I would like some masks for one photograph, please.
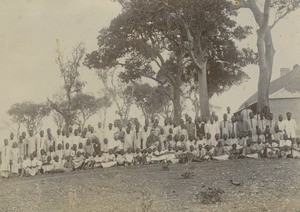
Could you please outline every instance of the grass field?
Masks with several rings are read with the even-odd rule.
[[[42,175],[34,177],[9,179],[0,181],[0,211],[285,211],[300,211],[300,160],[292,159],[281,159],[277,160],[261,159],[256,160],[246,159],[231,161],[216,161],[197,163],[171,165],[169,171],[163,170],[160,164],[154,165],[127,167],[116,167],[105,169],[98,169],[51,175]],[[209,187],[223,190],[221,201],[215,204],[203,204],[200,192],[205,192]],[[195,175],[186,180],[181,175],[188,170]],[[237,186],[232,184],[230,180],[243,185]]]

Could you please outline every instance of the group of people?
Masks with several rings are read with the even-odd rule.
[[[85,128],[69,126],[68,128],[58,129],[54,134],[49,127],[45,133],[42,129],[36,136],[32,130],[28,136],[25,131],[16,140],[14,134],[10,133],[10,138],[4,140],[4,144],[0,149],[1,177],[6,178],[16,176],[33,176],[39,174],[46,174],[101,167],[106,168],[114,166],[140,165],[163,162],[182,163],[189,161],[195,161],[224,160],[238,158],[255,158],[264,157],[273,158],[300,157],[300,141],[296,137],[297,125],[290,112],[286,112],[286,116],[284,120],[283,115],[279,115],[278,120],[274,121],[272,113],[267,114],[261,113],[255,116],[246,104],[245,109],[237,114],[231,114],[229,106],[221,121],[213,113],[209,118],[199,117],[193,122],[192,118],[187,113],[178,125],[171,118],[166,118],[161,126],[158,119],[153,116],[150,121],[146,119],[143,127],[136,118],[126,121],[117,120],[113,123],[109,123],[108,129],[104,129],[99,122],[96,129],[90,125]]]

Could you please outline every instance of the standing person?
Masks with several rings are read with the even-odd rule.
[[[14,139],[14,133],[12,132],[10,133],[10,137],[9,144],[8,145],[12,146],[13,143],[17,141]]]
[[[285,134],[289,137],[287,138],[291,139],[293,145],[295,143],[296,135],[296,133],[297,125],[295,120],[291,118],[292,116],[293,115],[289,112],[287,112],[286,115],[287,119],[284,122],[284,128]]]
[[[125,153],[126,153],[129,148],[132,149],[133,149],[134,139],[134,135],[132,131],[129,126],[126,129],[126,131],[124,139],[124,148],[123,146]]]
[[[201,136],[205,135],[205,124],[204,120],[201,120],[203,119],[199,116],[197,119],[197,121],[195,121],[196,127],[196,134],[199,139],[200,135],[203,135]]]
[[[264,132],[266,127],[266,123],[265,114],[264,113],[260,113],[259,115],[259,119],[257,121],[258,128],[259,128]]]
[[[59,144],[63,145],[61,146],[64,147],[63,138],[63,136],[61,134],[61,130],[59,129],[58,128],[56,134],[57,132],[57,134],[55,138],[55,143],[56,147],[54,148],[57,148]]]
[[[141,147],[142,151],[144,149],[146,149],[146,143],[148,136],[149,138],[150,132],[150,131],[147,125],[145,125],[142,130],[141,133],[140,137]]]
[[[278,126],[278,131],[281,135],[283,138],[285,124],[283,120],[283,116],[281,114],[278,116],[278,120],[275,125]]]
[[[231,112],[231,108],[228,106],[226,110],[227,110],[227,114],[226,112],[227,116],[231,117],[232,116]]]
[[[206,129],[205,127],[206,137],[209,133],[212,139],[215,139],[215,134],[217,134],[217,128],[218,128],[220,127],[216,125],[214,121],[214,117],[212,115],[210,118],[210,121],[205,125]]]
[[[188,139],[192,136],[194,139],[195,135],[195,125],[192,121],[192,118],[189,116],[187,120],[186,127],[186,128],[188,135]]]
[[[152,129],[151,132],[146,141],[146,146],[147,150],[149,148],[153,148],[158,146],[159,144],[159,137],[155,135],[155,131],[156,130]]]
[[[29,136],[28,140],[26,153],[27,157],[29,157],[29,155],[37,151],[37,138],[38,137],[34,136],[34,131],[32,130],[29,131]]]
[[[220,135],[221,133],[220,137],[223,137],[224,134],[230,135],[230,124],[228,120],[227,119],[227,114],[224,114],[223,117],[223,119],[220,123]]]
[[[269,126],[270,132],[273,133],[274,133],[274,128],[275,124],[273,120],[273,113],[269,113],[269,117],[268,115],[266,122],[266,127]]]
[[[107,138],[108,140],[108,142],[113,142],[114,140],[114,134],[117,132],[113,130],[113,125],[114,124],[110,123],[109,122],[108,129],[106,129],[105,128],[103,137],[102,141],[99,137],[100,144],[104,144],[103,143],[104,138]]]
[[[6,178],[6,180],[9,176],[11,163],[11,146],[9,144],[8,139],[5,139],[4,142],[4,146],[0,149],[1,155],[1,167],[0,171],[1,173],[1,177]]]
[[[101,142],[104,138],[105,134],[104,130],[102,126],[102,123],[100,122],[99,121],[97,127],[98,125],[98,127],[96,131],[96,135],[99,139]]]
[[[231,118],[230,126],[229,130],[230,128],[230,134],[231,136],[233,132],[237,137],[237,129],[236,131],[237,127],[236,126],[237,122],[236,117],[233,115]]]
[[[239,121],[238,121],[236,126],[237,130],[237,135],[244,134],[242,133],[247,134],[250,129],[249,125],[247,121],[244,121],[244,119],[243,115],[240,115],[239,117]]]
[[[249,115],[249,119],[247,120],[249,125],[249,129],[252,133],[254,136],[256,133],[257,125],[257,121],[254,117],[254,116],[253,112],[250,112]]]
[[[57,148],[56,149],[56,145],[53,137],[51,132],[47,133],[47,138],[45,142],[46,146],[44,148],[40,148],[46,150],[46,153],[50,152],[49,151],[50,146],[53,146],[55,152]],[[38,158],[40,158],[39,155]]]
[[[253,112],[251,111],[253,110],[249,109],[249,105],[247,101],[245,104],[245,110],[244,108],[241,112],[241,116],[242,114],[244,118],[247,122],[248,121],[250,117],[249,116],[250,112]]]
[[[19,139],[18,146],[20,154],[20,157],[22,160],[27,153],[26,152],[26,143],[23,141],[25,141],[24,137],[20,136]]]
[[[20,166],[20,162],[21,158],[20,157],[20,153],[17,142],[14,142],[11,149],[11,171],[13,175],[18,175]]]
[[[41,130],[39,136],[37,138],[37,150],[36,148],[37,157],[40,158],[41,151],[42,149],[46,150],[47,145],[46,144],[46,138],[44,136],[44,132],[45,131]],[[48,150],[47,152],[49,152]]]

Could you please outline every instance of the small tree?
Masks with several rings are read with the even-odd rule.
[[[51,110],[46,104],[42,103],[37,104],[32,102],[25,102],[21,103],[17,103],[11,106],[11,107],[8,111],[8,113],[11,117],[12,121],[17,124],[22,124],[26,129],[29,134],[30,129],[31,131],[32,129],[35,133],[39,131],[42,126],[42,121],[44,117],[48,116]]]
[[[48,100],[50,103],[50,107],[58,113],[64,118],[66,128],[70,125],[74,124],[76,117],[76,113],[72,109],[72,97],[82,90],[82,89],[86,82],[81,81],[79,78],[80,75],[78,69],[80,66],[85,53],[85,49],[81,43],[73,49],[71,58],[67,59],[64,58],[57,40],[57,47],[58,45],[57,52],[58,56],[57,57],[57,61],[60,71],[60,76],[62,77],[64,85],[63,86],[65,97],[63,102],[54,102],[49,99]]]

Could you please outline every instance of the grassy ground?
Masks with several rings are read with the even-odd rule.
[[[188,164],[172,164],[169,171],[164,171],[160,165],[153,165],[130,167],[117,167],[105,169],[98,169],[51,175],[44,175],[33,177],[12,179],[0,182],[0,211],[122,211],[223,211],[300,211],[300,160],[292,159],[284,159],[276,160],[262,159],[256,160],[245,159],[241,160],[217,162],[217,161]],[[220,188],[225,192],[221,194],[221,202],[208,205],[201,203],[202,199],[200,193],[205,191],[209,188]],[[180,175],[188,170],[195,174],[189,179],[185,179]],[[233,185],[230,180],[243,184],[239,186]]]

